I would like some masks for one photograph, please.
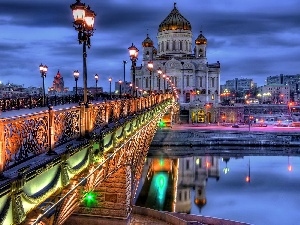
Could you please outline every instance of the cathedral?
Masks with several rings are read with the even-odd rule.
[[[207,40],[201,30],[197,38],[193,41],[192,27],[189,21],[181,14],[177,8],[176,3],[174,3],[174,7],[164,20],[160,24],[158,28],[157,39],[157,45],[155,48],[154,43],[148,34],[142,44],[142,65],[136,68],[136,76],[135,85],[145,91],[154,93],[167,91],[171,89],[165,79],[170,79],[176,88],[178,95],[180,105],[189,109],[194,105],[200,106],[211,105],[216,105],[220,100],[220,65],[219,61],[212,63],[207,63]],[[153,68],[149,70],[148,63],[153,64]],[[159,74],[158,70],[160,70],[164,73]]]

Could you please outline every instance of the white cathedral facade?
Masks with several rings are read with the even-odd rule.
[[[219,61],[210,65],[207,61],[207,40],[201,31],[197,38],[193,42],[192,28],[190,23],[178,10],[174,2],[174,7],[167,17],[159,25],[157,37],[157,49],[148,34],[142,44],[142,53],[139,57],[143,59],[141,66],[136,67],[136,77],[135,84],[141,89],[148,92],[161,92],[171,90],[168,86],[168,82],[165,81],[166,77],[171,80],[176,88],[179,98],[180,105],[187,105],[188,107],[196,104],[204,106],[207,104],[214,105],[220,101],[220,65]],[[149,62],[153,63],[153,68],[151,72],[148,67]],[[158,70],[161,69],[163,74],[159,75]]]

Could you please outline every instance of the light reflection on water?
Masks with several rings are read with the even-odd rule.
[[[183,212],[232,220],[245,222],[257,225],[266,225],[299,224],[300,218],[300,157],[296,156],[257,156],[231,157],[211,156],[207,155],[203,156],[172,157],[171,159],[163,158],[165,162],[162,166],[155,162],[162,162],[162,157],[152,157],[147,159],[139,186],[136,204],[138,205],[161,210]],[[169,186],[166,193],[165,208],[155,208],[155,204],[151,205],[143,204],[142,199],[154,197],[151,194],[146,196],[145,192],[151,193],[146,186],[150,187],[151,180],[158,172],[169,172]],[[172,205],[172,200],[177,203]]]

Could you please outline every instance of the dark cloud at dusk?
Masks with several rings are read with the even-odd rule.
[[[204,36],[208,39],[207,56],[209,64],[220,60],[221,66],[221,83],[234,78],[253,78],[259,85],[263,85],[267,76],[282,74],[300,74],[300,16],[299,12],[300,4],[299,0],[289,0],[277,2],[271,1],[247,0],[243,1],[233,0],[211,0],[207,1],[187,0],[176,0],[177,8],[186,19],[191,22],[194,42],[202,29]],[[75,84],[73,77],[73,71],[78,69],[82,75],[82,47],[77,40],[77,34],[72,25],[73,19],[70,7],[76,0],[9,0],[5,0],[1,3],[0,12],[0,58],[0,80],[4,83],[10,82],[27,86],[42,86],[38,66],[42,63],[49,67],[46,79],[46,87],[51,87],[54,75],[59,70],[64,78],[66,86],[71,89]],[[127,60],[126,69],[126,76],[129,81],[130,67],[131,63],[128,54],[128,47],[133,43],[142,52],[141,44],[148,34],[157,47],[157,41],[156,37],[159,25],[172,9],[174,2],[170,0],[158,1],[130,1],[120,0],[98,1],[87,0],[83,1],[97,14],[95,23],[96,29],[91,39],[92,47],[87,51],[88,79],[88,86],[94,86],[94,74],[100,74],[99,85],[108,90],[108,78],[112,77],[116,81],[123,78],[123,60]],[[82,76],[79,81],[79,86],[82,86]],[[137,65],[141,64],[142,60],[138,60]]]

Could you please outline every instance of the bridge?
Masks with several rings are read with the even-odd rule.
[[[68,108],[55,110],[50,105],[48,110],[25,115],[0,119],[0,224],[10,225],[15,224],[75,224],[71,221],[85,221],[96,217],[126,220],[131,213],[133,201],[149,147],[157,128],[158,121],[167,116],[172,123],[173,114],[178,110],[178,106],[172,94],[159,94],[146,97],[123,99],[92,104],[84,104]]]

